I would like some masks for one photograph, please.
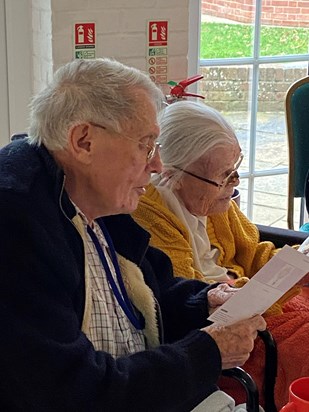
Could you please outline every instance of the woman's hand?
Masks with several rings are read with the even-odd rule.
[[[215,288],[210,290],[207,295],[209,308],[215,309],[220,306],[236,293],[239,289],[231,287],[227,284],[226,283],[222,283]]]

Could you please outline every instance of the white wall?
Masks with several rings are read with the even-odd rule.
[[[0,122],[1,126],[0,143],[0,147],[8,142],[9,134],[9,113],[8,84],[7,61],[6,29],[5,8],[4,0],[0,0],[0,54],[1,58],[0,65],[0,88],[1,92],[0,107]]]
[[[1,99],[0,112],[1,130],[0,145],[7,143],[11,134],[26,130],[28,123],[28,106],[32,92],[32,63],[31,58],[32,52],[31,29],[31,0],[0,0],[0,47],[1,57],[0,61],[1,67],[0,71]]]
[[[97,31],[96,47],[96,57],[106,56],[115,58],[120,61],[146,71],[147,24],[147,20],[169,20],[168,67],[168,80],[180,80],[187,76],[188,68],[187,56],[188,50],[189,0],[73,0],[51,0],[52,7],[52,46],[53,62],[55,68],[73,58],[73,31],[74,23],[83,22],[95,22]]]
[[[74,22],[95,22],[97,31],[96,46],[96,57],[109,56],[145,71],[147,67],[146,53],[147,47],[147,20],[169,20],[168,65],[168,80],[180,81],[188,75],[189,11],[192,4],[196,5],[200,0],[6,0],[0,0],[0,85],[1,89],[0,120],[2,127],[0,138],[0,146],[8,142],[10,134],[27,130],[30,97],[45,86],[55,69],[73,58],[73,32]]]
[[[40,91],[48,82],[51,79],[53,71],[52,46],[52,19],[51,0],[32,0],[32,29],[33,51],[32,55],[33,69],[33,89],[34,93]]]

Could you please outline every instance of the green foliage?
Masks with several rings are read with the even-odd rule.
[[[220,58],[251,57],[253,54],[253,42],[254,28],[250,25],[203,22],[201,25],[201,38],[200,59]],[[261,26],[261,35],[260,56],[266,56],[287,55],[304,54],[308,53],[309,35],[309,29],[303,28],[277,27]]]

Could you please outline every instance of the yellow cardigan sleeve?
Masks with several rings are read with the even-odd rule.
[[[151,185],[149,185],[145,194],[140,199],[138,207],[132,215],[136,222],[151,234],[150,244],[160,249],[168,255],[171,259],[175,276],[191,279],[197,279],[204,280],[204,275],[193,267],[193,254],[188,231],[181,221],[171,212],[167,208],[164,204],[158,191]]]

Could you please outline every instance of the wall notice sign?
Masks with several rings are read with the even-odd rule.
[[[147,30],[148,47],[147,48],[147,70],[149,74],[151,79],[156,83],[161,84],[166,84],[168,81],[168,51],[167,53],[168,45],[168,20],[160,21],[152,21],[148,21]]]
[[[95,59],[95,44],[96,38],[95,27],[95,23],[91,23],[87,22],[88,23],[75,23],[74,28],[74,58],[83,59]]]

